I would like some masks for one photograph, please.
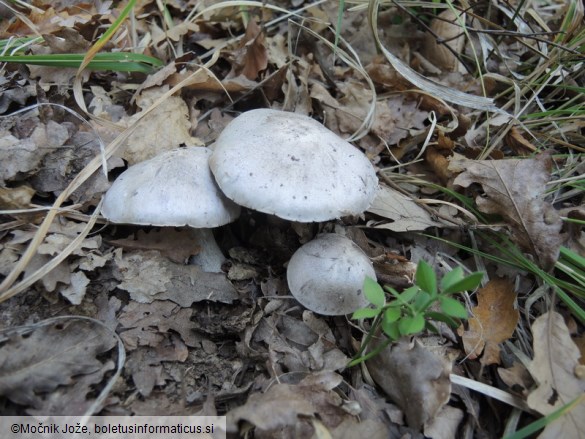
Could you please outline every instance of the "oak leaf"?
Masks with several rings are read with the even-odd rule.
[[[43,326],[39,324],[32,333],[11,335],[0,348],[0,394],[18,404],[37,409],[46,408],[48,403],[53,408],[61,406],[52,394],[63,391],[62,386],[76,386],[78,393],[84,390],[83,397],[89,390],[83,380],[88,376],[97,374],[97,381],[101,380],[104,372],[111,369],[111,365],[104,363],[98,358],[115,346],[115,339],[101,327],[92,322],[81,320],[64,321]],[[68,397],[67,392],[59,393],[64,397]],[[49,414],[46,409],[43,414]]]
[[[550,154],[541,154],[534,159],[478,160],[457,160],[451,162],[449,169],[453,171],[464,171],[454,179],[454,185],[468,187],[474,183],[480,184],[484,192],[483,196],[477,196],[475,200],[480,211],[489,214],[501,215],[510,226],[512,240],[523,249],[536,257],[541,267],[548,269],[552,267],[556,261],[563,238],[560,233],[563,221],[551,205],[544,200],[546,184],[549,180],[552,161]]]
[[[544,415],[548,415],[582,395],[585,391],[585,380],[578,377],[575,373],[579,365],[580,352],[570,336],[569,331],[561,315],[553,312],[544,314],[536,319],[532,326],[534,357],[528,368],[532,376],[537,383],[537,387],[528,395],[527,402],[529,406]],[[547,424],[539,438],[580,438],[585,430],[585,402],[581,403],[570,410],[563,416]]]
[[[458,331],[462,338],[465,351],[470,359],[475,359],[483,353],[480,363],[487,365],[500,363],[499,355],[500,351],[499,344],[511,337],[516,327],[519,317],[519,311],[513,306],[516,298],[511,282],[505,279],[493,279],[483,288],[478,291],[478,306],[472,308],[473,317],[468,320],[469,327],[466,331],[461,326]]]

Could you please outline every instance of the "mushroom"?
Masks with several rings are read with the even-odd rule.
[[[171,227],[191,226],[200,251],[191,261],[199,266],[206,272],[221,272],[221,266],[225,259],[214,238],[210,228],[217,227],[232,222],[239,216],[241,208],[222,194],[209,169],[208,162],[211,150],[201,147],[191,147],[166,152],[149,160],[137,164],[129,168],[117,178],[105,195],[101,214],[111,222]]]
[[[313,240],[300,247],[293,255],[288,265],[287,272],[288,285],[294,297],[306,308],[316,313],[324,315],[343,315],[351,313],[360,308],[367,306],[368,302],[362,290],[366,275],[376,280],[376,276],[372,263],[366,254],[350,239],[334,233],[320,234]]]
[[[243,113],[230,122],[217,139],[210,161],[210,167],[219,186],[226,196],[240,205],[289,220],[301,222],[317,222],[339,218],[343,216],[360,214],[368,208],[376,194],[378,182],[374,168],[365,155],[352,145],[309,117],[293,113],[268,109],[257,109]]]

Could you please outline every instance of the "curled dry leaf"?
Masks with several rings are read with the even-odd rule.
[[[393,402],[399,406],[405,414],[409,426],[414,429],[421,429],[424,425],[435,417],[440,410],[449,400],[451,389],[451,383],[449,377],[452,367],[449,361],[436,355],[416,341],[412,343],[401,341],[394,345],[387,347],[374,357],[367,361],[367,367],[374,381],[383,389]]]
[[[376,196],[372,204],[367,211],[391,220],[394,222],[377,225],[376,228],[383,228],[398,232],[424,230],[429,227],[441,227],[442,224],[434,220],[428,212],[421,207],[413,200],[386,186],[380,186]]]
[[[311,437],[314,430],[309,421],[318,415],[321,422],[328,428],[333,428],[340,424],[345,418],[354,418],[341,408],[343,400],[332,390],[341,383],[343,377],[332,372],[322,372],[315,374],[309,375],[298,384],[276,384],[272,386],[264,393],[255,393],[250,396],[245,404],[234,409],[227,413],[227,432],[237,433],[239,421],[245,420],[256,426],[257,431],[255,437]]]
[[[122,255],[121,249],[116,249],[115,254],[113,276],[121,282],[117,287],[129,292],[132,299],[141,303],[150,303],[155,300],[170,300],[184,307],[190,307],[192,303],[205,300],[226,303],[231,303],[239,297],[232,284],[228,281],[223,273],[206,273],[194,265],[183,265],[174,263],[161,256],[159,252],[153,250],[145,251],[135,251]]]
[[[519,312],[514,306],[516,298],[512,283],[505,279],[493,279],[483,288],[477,292],[478,306],[472,308],[472,316],[468,321],[469,327],[466,331],[461,326],[458,331],[461,336],[466,354],[471,359],[475,359],[483,353],[480,363],[487,365],[500,363],[500,349],[499,344],[511,337],[516,327],[519,317]]]
[[[186,228],[178,230],[167,228],[161,228],[163,229],[151,231],[149,234],[142,230],[137,231],[135,240],[130,236],[126,238],[110,241],[111,244],[127,249],[152,250],[157,250],[172,261],[178,264],[183,264],[192,256],[197,253],[197,246],[195,245],[192,231]]]
[[[510,159],[493,161],[489,160],[457,160],[451,162],[449,169],[455,171],[464,171],[454,179],[454,185],[468,187],[474,183],[481,184],[485,196],[478,196],[475,200],[480,211],[489,214],[501,215],[510,226],[512,239],[523,249],[536,257],[540,266],[549,270],[557,260],[559,249],[564,240],[561,234],[562,220],[550,203],[544,201],[546,184],[549,180],[552,161],[550,154],[541,154],[533,159]]]
[[[38,409],[45,406],[47,402],[56,407],[61,405],[54,398],[50,398],[52,393],[61,386],[76,386],[79,381],[82,385],[78,390],[87,392],[89,389],[80,378],[87,375],[98,374],[100,378],[106,370],[111,369],[111,365],[104,364],[97,357],[112,349],[117,342],[103,327],[81,319],[38,326],[32,333],[13,335],[0,347],[0,394],[21,405]],[[71,396],[64,392],[64,397]]]
[[[508,146],[514,150],[516,154],[521,155],[526,155],[531,154],[537,151],[537,148],[529,141],[525,138],[517,127],[513,126],[510,130],[505,137],[505,141]]]
[[[263,32],[260,27],[254,20],[250,20],[247,27],[245,35],[238,47],[234,52],[234,58],[232,64],[232,71],[228,77],[235,77],[241,75],[250,80],[254,80],[258,77],[259,73],[267,68],[268,62],[268,57],[265,45],[265,37]]]
[[[534,321],[532,327],[534,358],[528,366],[529,371],[537,383],[537,387],[528,395],[527,402],[529,406],[545,416],[569,403],[585,392],[585,379],[577,377],[575,373],[579,365],[580,352],[570,336],[569,331],[562,316],[557,313],[553,312],[543,314]],[[558,419],[549,423],[538,438],[580,438],[585,430],[585,402],[580,404]]]
[[[128,139],[122,155],[125,160],[131,165],[144,161],[171,149],[177,148],[180,144],[193,145],[200,145],[201,143],[198,139],[191,137],[190,132],[189,110],[184,100],[176,96],[171,96],[159,104],[151,113],[147,115],[139,122],[139,126]],[[168,90],[168,86],[144,90],[136,100],[142,111],[126,119],[129,125],[140,119],[153,103]]]
[[[437,17],[432,19],[430,29],[432,31],[426,34],[424,54],[427,59],[437,66],[448,71],[457,71],[460,63],[456,55],[461,53],[463,49],[465,41],[465,35],[462,29],[457,22],[457,14],[449,8],[440,13]],[[460,18],[464,20],[464,16]]]

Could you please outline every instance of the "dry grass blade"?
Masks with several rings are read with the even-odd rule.
[[[372,125],[374,116],[377,96],[375,86],[373,82],[359,60],[359,55],[353,49],[346,40],[340,37],[340,42],[346,47],[348,51],[346,51],[341,48],[310,29],[302,25],[298,24],[301,29],[322,42],[334,52],[336,56],[358,72],[364,77],[372,94],[370,105],[365,118],[356,132],[346,139],[348,141],[356,141],[367,135]]]
[[[40,268],[17,284],[0,295],[0,303],[12,297],[26,289],[46,275],[54,269],[70,255],[74,251],[78,248],[94,226],[100,211],[101,201],[96,208],[93,214],[81,233],[60,253],[56,256],[47,264]]]
[[[368,19],[375,40],[377,45],[387,59],[396,70],[401,75],[415,86],[447,101],[467,107],[484,111],[489,111],[504,114],[508,114],[496,106],[492,99],[488,98],[471,95],[449,87],[444,86],[428,79],[411,68],[385,48],[381,42],[378,33],[377,25],[380,0],[369,0]]]
[[[457,375],[451,373],[450,378],[452,383],[459,385],[478,392],[490,397],[527,412],[538,416],[539,414],[528,406],[524,400],[516,396],[499,389],[477,381]]]

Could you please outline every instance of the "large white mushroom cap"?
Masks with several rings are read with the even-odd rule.
[[[352,145],[309,117],[293,113],[267,109],[258,109],[243,113],[232,121],[223,131],[217,140],[210,161],[210,166],[218,184],[227,197],[244,206],[285,219],[302,222],[324,221],[361,213],[367,209],[375,197],[378,183],[374,168],[365,155]]]
[[[196,228],[212,228],[232,222],[239,216],[240,207],[223,195],[210,172],[208,162],[211,151],[200,146],[169,151],[153,158],[130,167],[117,178],[105,196],[102,211],[103,216],[113,222],[143,225],[168,226],[190,226]]]
[[[292,294],[304,307],[316,313],[324,315],[346,315],[366,306],[368,302],[363,292],[363,285],[366,276],[376,280],[376,275],[370,260],[364,252],[351,240],[335,233],[320,234],[317,238],[300,247],[293,255],[288,265],[287,272],[287,281]]]

